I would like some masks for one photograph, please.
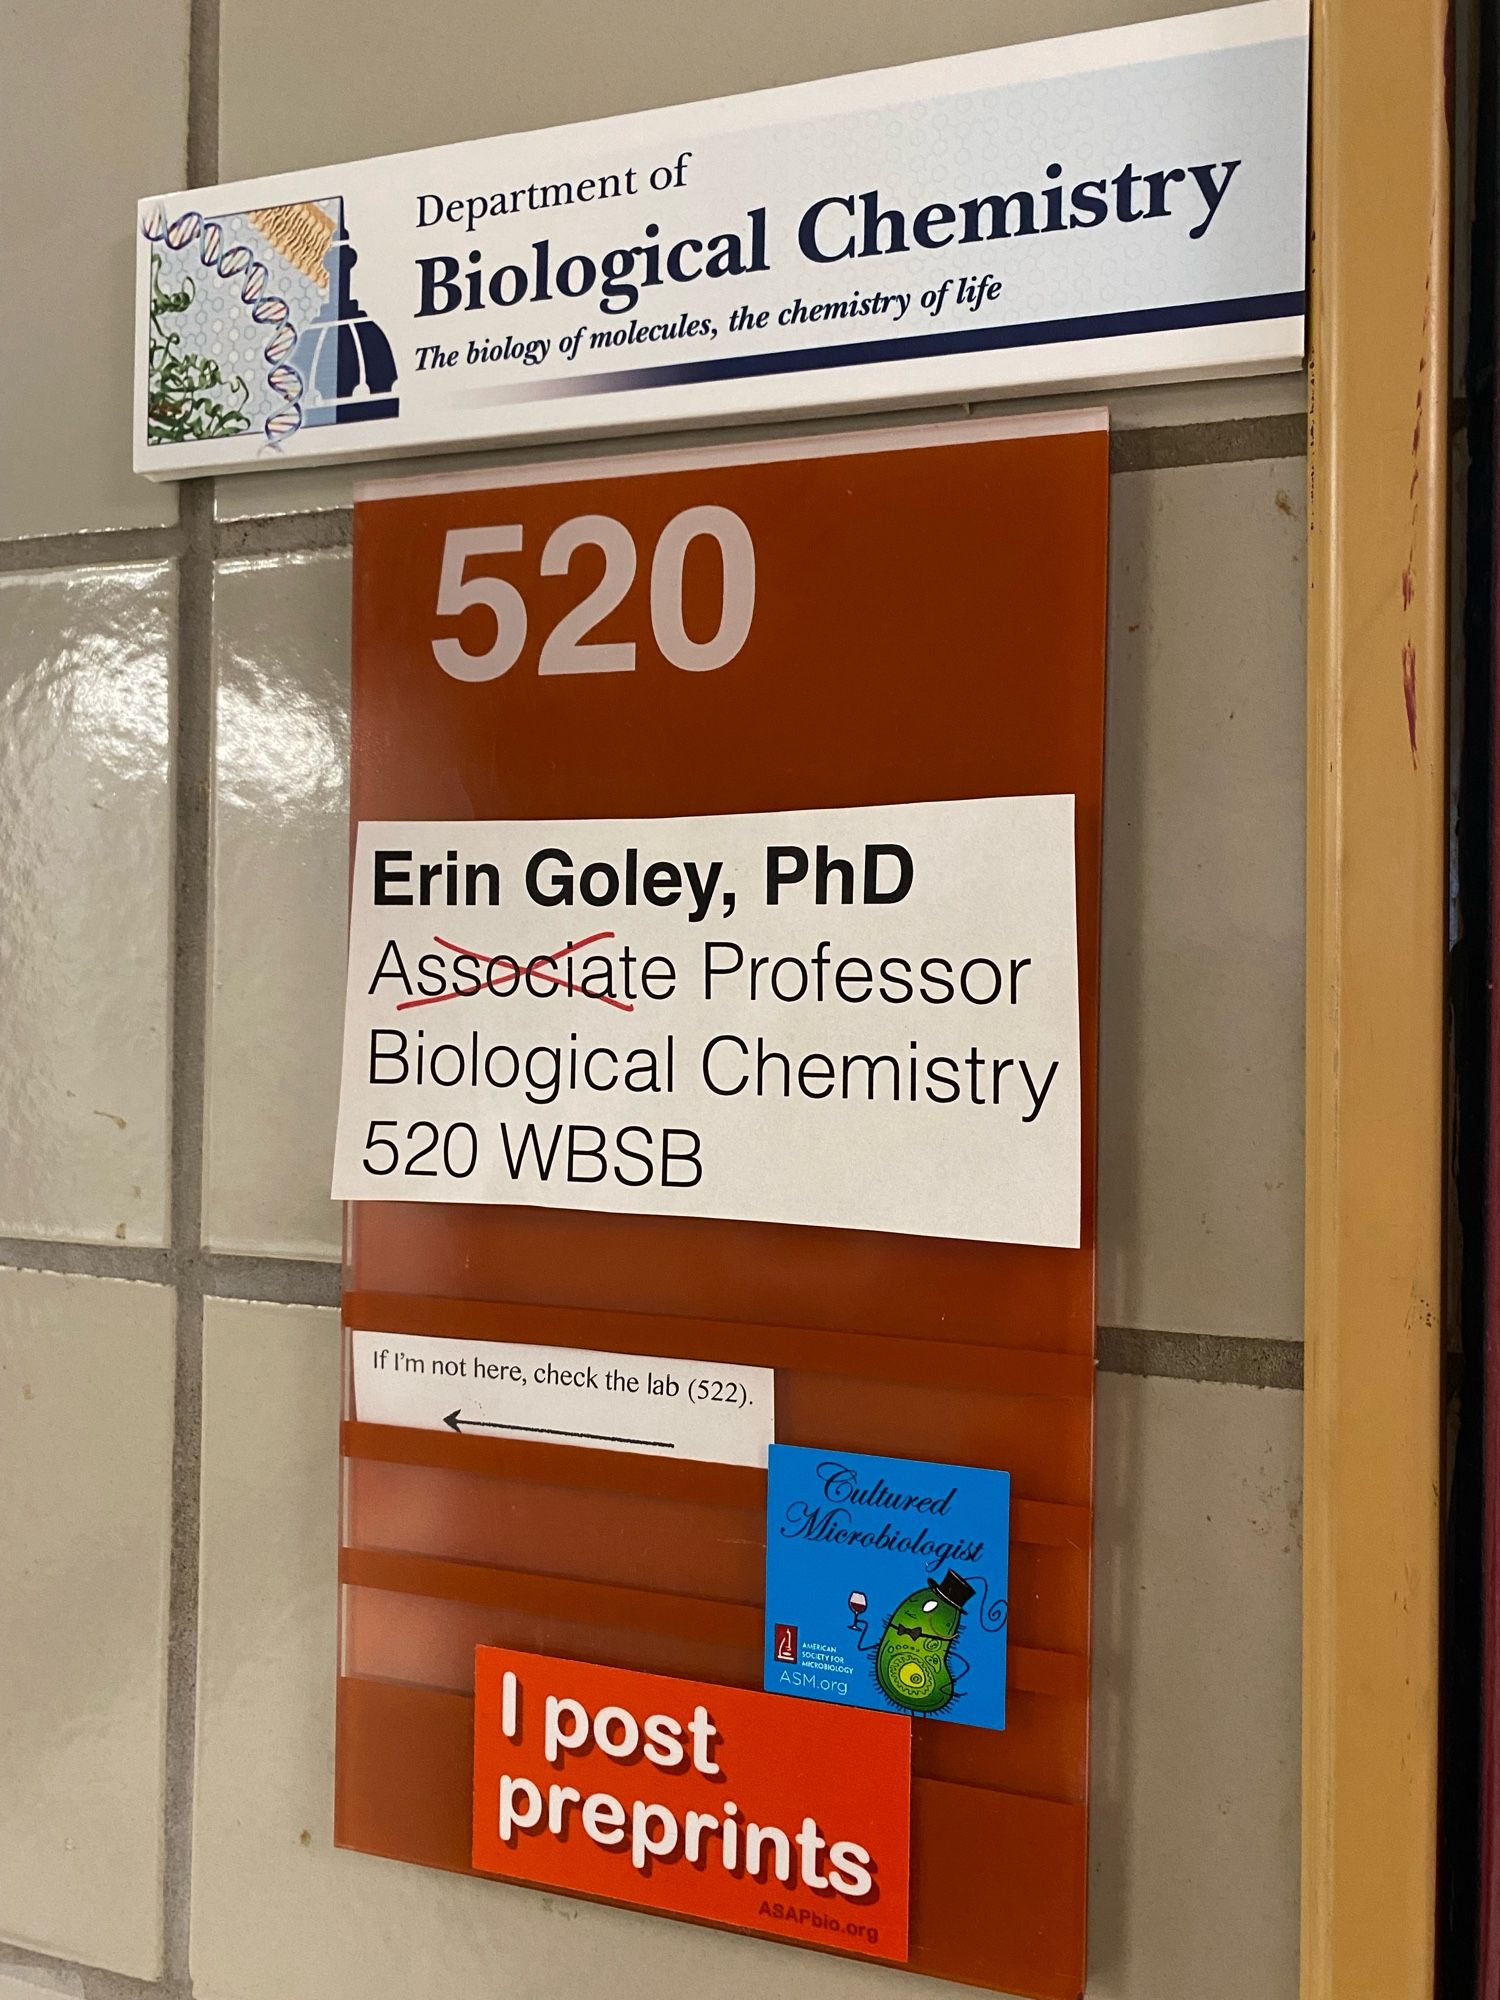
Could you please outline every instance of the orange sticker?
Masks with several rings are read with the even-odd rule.
[[[473,1865],[479,1871],[889,1960],[907,1958],[911,1722],[900,1717],[484,1646],[476,1655]]]

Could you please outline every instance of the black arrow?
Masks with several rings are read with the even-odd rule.
[[[453,1431],[460,1434],[463,1428],[483,1428],[553,1437],[575,1438],[608,1443],[666,1450],[676,1449],[674,1442],[564,1430],[548,1427],[537,1427],[462,1418],[458,1409],[444,1417],[443,1422]]]

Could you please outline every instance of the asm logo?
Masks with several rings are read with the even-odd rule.
[[[774,1634],[774,1657],[777,1662],[796,1664],[799,1658],[798,1641],[798,1629],[795,1625],[776,1624]]]

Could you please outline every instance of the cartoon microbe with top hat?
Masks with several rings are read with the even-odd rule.
[[[874,1676],[883,1693],[898,1706],[918,1714],[936,1714],[951,1703],[970,1664],[954,1647],[969,1601],[988,1588],[983,1577],[973,1584],[950,1567],[941,1582],[929,1577],[926,1588],[913,1591],[890,1613],[877,1639],[867,1637],[867,1597],[857,1590],[850,1597],[851,1624],[862,1652],[874,1653]],[[1003,1600],[988,1605],[981,1593],[979,1619],[982,1629],[997,1632],[1005,1623],[1008,1608]]]

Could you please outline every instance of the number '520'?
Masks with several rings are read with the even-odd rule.
[[[739,653],[749,633],[755,606],[755,555],[750,533],[738,515],[722,506],[702,505],[679,512],[664,527],[651,558],[649,595],[652,633],[659,651],[670,664],[690,672],[722,668]],[[567,575],[578,551],[594,547],[604,552],[605,568],[597,585],[548,632],[541,648],[538,670],[542,675],[633,671],[637,662],[634,640],[593,640],[587,636],[622,603],[636,576],[639,555],[629,529],[612,517],[588,513],[563,522],[549,535],[540,553],[541,576]],[[487,609],[495,621],[492,641],[484,651],[471,651],[456,637],[435,638],[431,645],[440,668],[458,680],[481,683],[504,675],[519,659],[529,627],[526,600],[519,585],[497,574],[465,574],[470,558],[523,552],[523,529],[519,524],[447,531],[435,607],[440,618],[455,618],[475,606]],[[684,568],[689,547],[701,537],[717,544],[721,585],[717,627],[709,637],[694,638],[685,627],[683,601]]]

